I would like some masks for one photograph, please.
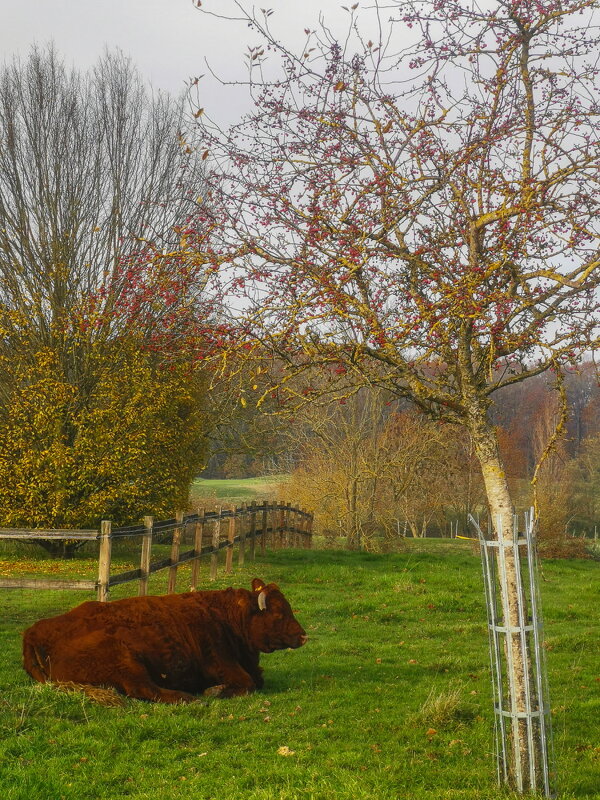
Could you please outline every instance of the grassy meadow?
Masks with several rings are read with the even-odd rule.
[[[207,506],[237,504],[244,502],[249,503],[253,501],[275,500],[280,496],[282,484],[289,480],[289,475],[285,474],[238,479],[210,479],[198,478],[193,482],[190,493],[190,501],[192,506]]]
[[[125,699],[123,707],[102,707],[80,693],[65,693],[31,682],[21,667],[20,632],[38,618],[58,613],[91,596],[85,593],[2,590],[0,636],[0,783],[3,800],[172,800],[401,800],[493,800],[512,796],[496,788],[487,639],[479,559],[465,542],[408,541],[405,550],[391,556],[329,551],[274,551],[210,586],[248,585],[254,575],[281,584],[311,639],[303,649],[264,655],[265,689],[256,695],[228,700],[202,699],[192,705],[166,706]],[[544,563],[543,596],[559,792],[562,798],[600,798],[600,677],[598,563],[591,561],[556,561]],[[61,564],[30,555],[15,564],[6,553],[0,556],[0,570],[33,574],[52,568],[56,574],[94,575],[95,560],[82,556]],[[114,590],[114,597],[135,591],[131,585]],[[163,589],[157,575],[150,591]],[[178,588],[186,589],[184,573]]]

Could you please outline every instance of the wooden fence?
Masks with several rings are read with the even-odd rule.
[[[267,544],[271,547],[311,547],[313,515],[289,504],[265,502],[207,511],[202,509],[196,514],[178,513],[174,519],[157,521],[145,516],[143,525],[118,528],[113,528],[110,521],[103,521],[99,530],[28,530],[0,528],[0,539],[27,541],[55,539],[62,540],[97,540],[99,544],[98,575],[97,580],[69,580],[0,578],[0,588],[43,589],[77,589],[96,590],[99,601],[108,601],[110,587],[132,581],[139,581],[139,595],[147,595],[149,575],[168,568],[167,593],[175,592],[178,566],[191,562],[191,590],[197,590],[201,558],[210,560],[209,580],[216,580],[219,564],[219,553],[225,551],[224,565],[226,575],[232,571],[234,550],[237,546],[239,566],[244,564],[247,550],[253,560],[258,545],[264,555]],[[117,574],[111,574],[112,542],[125,538],[140,538],[140,568]],[[170,555],[165,558],[152,560],[152,546],[170,539]],[[181,551],[188,543],[193,545],[190,549]]]

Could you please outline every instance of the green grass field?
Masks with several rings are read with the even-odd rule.
[[[266,685],[260,694],[228,700],[204,699],[192,705],[172,707],[127,700],[122,708],[101,707],[80,693],[63,693],[32,683],[20,666],[20,631],[38,618],[62,611],[90,596],[81,593],[2,590],[0,641],[0,784],[3,800],[165,800],[365,800],[369,798],[431,800],[495,800],[512,796],[496,789],[487,638],[479,559],[458,542],[408,542],[405,551],[391,556],[325,551],[276,551],[210,586],[247,585],[254,575],[280,583],[311,638],[305,648],[262,656]],[[600,679],[598,562],[555,562],[544,564],[543,596],[559,791],[562,798],[600,798]],[[64,565],[33,558],[22,566],[28,574],[43,572],[45,564],[70,573],[93,574],[93,559],[80,558]],[[15,570],[6,555],[0,558],[0,571]]]
[[[204,504],[208,506],[222,504],[224,505],[264,500],[275,500],[279,497],[281,485],[289,479],[289,475],[285,474],[241,479],[208,479],[198,478],[193,482],[190,493],[190,501],[193,506],[200,506]]]

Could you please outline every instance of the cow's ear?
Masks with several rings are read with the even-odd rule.
[[[261,579],[255,578],[252,581],[252,587],[253,591],[261,591],[265,589],[265,585],[263,581]]]

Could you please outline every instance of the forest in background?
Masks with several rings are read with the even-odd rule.
[[[443,422],[427,419],[405,402],[377,390],[364,389],[330,405],[309,403],[292,417],[257,411],[254,405],[241,406],[238,414],[213,441],[214,453],[202,475],[207,478],[247,478],[265,474],[290,473],[290,481],[285,484],[286,498],[315,509],[317,530],[335,542],[376,549],[402,536],[437,536],[468,532],[467,515],[485,516],[485,497],[480,470],[466,431]],[[580,537],[596,538],[600,521],[600,387],[594,363],[586,362],[566,375],[564,382],[568,416],[554,443],[548,448],[562,417],[560,397],[553,388],[553,376],[539,375],[500,390],[491,410],[510,482],[521,512],[535,503],[540,517],[540,538],[553,553],[583,553]],[[539,463],[534,492],[532,483]]]

